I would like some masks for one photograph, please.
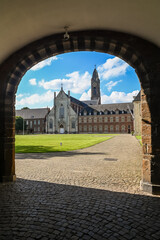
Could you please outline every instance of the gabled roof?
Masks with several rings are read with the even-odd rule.
[[[41,119],[45,118],[48,113],[51,110],[48,108],[40,108],[38,109],[26,109],[16,110],[16,116],[20,116],[24,119],[38,119],[42,118]]]

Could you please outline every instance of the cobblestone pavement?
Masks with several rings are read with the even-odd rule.
[[[141,176],[141,147],[136,139],[129,135],[118,135],[110,140],[89,148],[71,152],[63,153],[35,154],[16,154],[16,164],[17,182],[9,184],[0,184],[0,240],[16,240],[20,239],[29,240],[38,239],[42,240],[63,239],[69,239],[73,240],[80,239],[115,240],[120,239],[124,240],[133,239],[160,239],[160,197],[143,193],[139,189],[139,183]]]

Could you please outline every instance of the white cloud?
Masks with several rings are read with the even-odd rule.
[[[30,78],[29,83],[32,85],[37,85],[36,80],[35,78],[31,79]]]
[[[45,67],[46,66],[50,66],[53,61],[58,60],[57,56],[54,56],[52,57],[40,62],[31,68],[30,70],[35,71],[36,71]]]
[[[133,96],[136,96],[138,94],[139,90],[135,90],[135,91],[126,94],[125,92],[120,92],[114,91],[109,95],[111,96],[106,95],[102,95],[101,98],[102,104],[113,103],[129,102],[132,102],[133,100]]]
[[[23,97],[23,94],[20,94],[16,95],[16,98],[20,98]]]
[[[21,100],[17,100],[16,98],[16,106],[25,106],[37,104],[41,102],[43,103],[47,102],[46,103],[51,101],[54,97],[54,92],[53,92],[49,90],[50,91],[45,92],[45,93],[40,95],[38,94],[34,94],[30,96],[23,98]]]
[[[60,79],[56,79],[46,82],[44,81],[46,80],[42,80],[38,83],[40,87],[42,87],[47,90],[52,89],[52,90],[56,90],[60,89],[61,83],[63,84],[63,89],[66,90],[70,90],[71,92],[76,94],[79,93],[81,94],[82,93],[90,87],[90,84],[91,76],[87,71],[83,74],[81,74],[77,71],[73,72],[69,74],[66,74],[66,76],[67,78]]]
[[[89,91],[83,93],[80,98],[80,101],[89,100],[91,99],[91,89],[87,90]]]
[[[112,91],[110,90],[119,83],[123,81],[121,80],[117,81],[114,81],[116,82],[111,81],[106,84],[105,86],[107,87],[108,91]]]
[[[126,69],[130,66],[128,64],[119,58],[117,57],[115,57],[111,59],[107,59],[105,63],[99,66],[97,69],[99,73],[101,79],[102,78],[104,80],[108,80],[109,78],[116,77],[123,75],[126,73]]]

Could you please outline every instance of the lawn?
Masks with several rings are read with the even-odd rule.
[[[140,136],[136,136],[137,139],[140,143],[142,146],[142,137]]]
[[[15,139],[16,139],[15,145],[15,149],[16,153],[38,153],[53,152],[68,151],[80,149],[92,146],[96,144],[107,140],[111,138],[117,134],[63,134],[65,135],[61,134],[52,135],[44,134],[42,135],[16,135]]]

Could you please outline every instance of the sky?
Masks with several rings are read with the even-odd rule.
[[[91,80],[95,65],[98,72],[100,80],[101,98],[102,104],[112,103],[129,102],[133,101],[133,96],[137,95],[140,89],[140,84],[134,69],[125,62],[119,58],[105,53],[89,52],[71,52],[73,53],[68,53],[57,55],[40,62],[27,71],[21,80],[16,95],[16,109],[20,109],[24,107],[35,108],[44,108],[48,107],[52,109],[53,105],[54,92],[59,92],[62,84],[63,89],[67,94],[69,89],[72,96],[80,100],[90,100],[91,88]]]

